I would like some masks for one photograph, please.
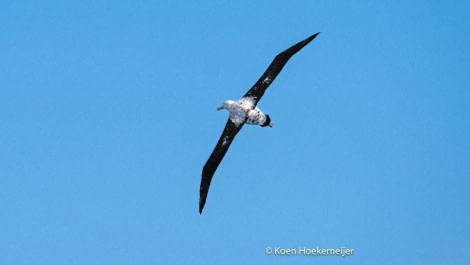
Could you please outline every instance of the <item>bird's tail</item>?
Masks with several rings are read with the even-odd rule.
[[[265,127],[267,126],[271,127],[274,125],[271,123],[271,119],[270,116],[266,114],[265,117],[266,117],[266,121],[261,125],[261,127]]]

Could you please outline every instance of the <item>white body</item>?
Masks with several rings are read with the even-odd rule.
[[[229,111],[229,116],[232,122],[238,125],[246,121],[247,124],[262,125],[266,122],[267,118],[266,116],[258,107],[254,106],[254,102],[253,98],[249,97],[245,97],[236,101],[230,100],[225,101],[223,105],[216,109],[219,109],[217,110],[226,109]],[[272,124],[267,125],[272,127]]]

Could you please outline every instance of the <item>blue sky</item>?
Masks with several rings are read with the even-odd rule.
[[[94,265],[107,264],[466,264],[470,258],[470,103],[470,4],[466,1],[244,1],[193,2],[183,1],[119,1],[114,3],[99,1],[5,1],[0,12],[0,147],[0,264]],[[272,117],[275,127],[244,126],[215,175],[203,214],[198,213],[199,186],[202,168],[219,137],[228,115],[215,109],[226,99],[236,99],[246,92],[280,51],[318,31],[322,34],[290,60],[258,105]],[[265,254],[266,247],[287,249],[352,247],[354,254],[346,257]]]

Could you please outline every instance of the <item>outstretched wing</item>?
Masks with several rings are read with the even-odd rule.
[[[243,97],[253,97],[256,105],[263,95],[269,86],[280,72],[290,58],[301,49],[314,39],[319,33],[319,32],[297,43],[286,50],[277,55],[267,69],[259,79],[252,87]]]
[[[217,168],[225,155],[231,144],[236,135],[240,130],[243,127],[244,123],[237,124],[233,122],[229,118],[225,126],[224,130],[217,143],[214,149],[206,163],[203,168],[200,189],[199,210],[200,214],[201,214],[205,204],[210,184],[213,176]]]

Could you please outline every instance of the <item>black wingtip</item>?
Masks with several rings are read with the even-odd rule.
[[[310,42],[321,33],[319,32],[316,33],[307,38],[303,41],[304,45],[308,44]]]
[[[201,215],[205,204],[206,198],[206,196],[201,195],[199,202],[199,212]]]

